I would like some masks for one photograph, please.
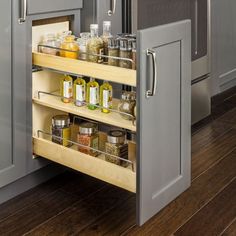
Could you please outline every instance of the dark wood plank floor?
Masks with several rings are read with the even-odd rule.
[[[231,92],[222,99],[215,98],[213,109],[213,115],[193,127],[192,146],[192,186],[166,207],[141,228],[135,225],[135,195],[87,176],[75,172],[69,171],[5,203],[0,206],[0,236],[35,235],[39,236],[50,235],[92,235],[146,235],[163,236],[167,235],[182,236],[209,236],[213,235],[236,236],[236,95]]]

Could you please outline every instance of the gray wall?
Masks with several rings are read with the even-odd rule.
[[[236,0],[212,0],[212,95],[214,95],[224,91],[236,85],[236,13]]]

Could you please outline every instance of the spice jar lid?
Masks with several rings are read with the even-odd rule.
[[[132,40],[132,50],[136,51],[137,47],[137,43],[136,40]]]
[[[109,143],[116,144],[121,144],[125,143],[126,137],[126,133],[124,131],[120,130],[112,130],[108,132],[108,135],[107,139]]]
[[[57,115],[53,117],[52,120],[52,124],[53,126],[62,127],[66,127],[70,125],[70,117],[67,115]]]
[[[127,100],[132,101],[136,100],[136,94],[137,93],[133,92],[124,91],[122,94],[121,98],[124,100]]]
[[[97,124],[88,122],[85,122],[83,123],[79,126],[79,130],[80,134],[90,135],[93,134],[97,132]]]
[[[131,51],[132,49],[132,44],[131,40],[130,40],[126,38],[120,38],[120,49],[126,51]]]
[[[108,47],[111,48],[119,48],[119,39],[115,37],[111,37],[109,38],[108,39]]]

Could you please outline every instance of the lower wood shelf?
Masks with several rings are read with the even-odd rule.
[[[33,139],[33,148],[34,154],[45,158],[83,173],[101,180],[127,190],[131,192],[136,192],[136,173],[131,170],[131,169],[119,166],[112,163],[106,161],[101,158],[94,157],[78,152],[75,147],[68,148],[54,143],[49,140],[44,139],[35,137]]]

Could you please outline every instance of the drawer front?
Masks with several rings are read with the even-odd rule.
[[[29,15],[43,13],[53,12],[69,10],[78,9],[82,8],[82,0],[66,0],[68,1],[62,0],[40,0],[42,1],[36,0],[28,0],[27,12]]]

